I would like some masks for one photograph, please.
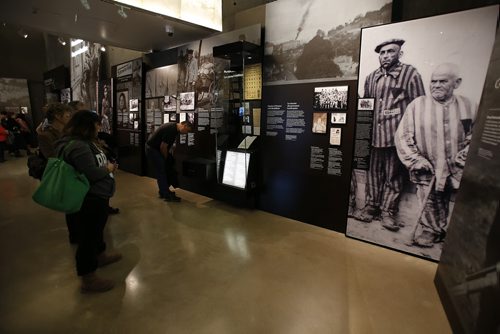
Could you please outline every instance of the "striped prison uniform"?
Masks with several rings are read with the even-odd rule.
[[[380,67],[366,77],[364,88],[364,98],[375,98],[375,105],[373,119],[373,125],[372,146],[369,169],[367,174],[366,195],[366,203],[375,207],[380,207],[381,210],[394,213],[398,211],[399,198],[403,185],[403,171],[394,146],[394,135],[407,106],[411,101],[420,96],[425,95],[425,91],[421,77],[417,70],[411,65],[403,64],[399,62],[387,71]]]
[[[410,173],[410,180],[417,184],[417,196],[422,203],[426,193],[430,191],[420,223],[423,230],[438,233],[445,230],[447,224],[449,200],[453,189],[458,189],[462,174],[472,134],[472,128],[477,114],[477,106],[468,99],[461,96],[454,96],[445,103],[439,103],[429,96],[424,96],[416,99],[408,106],[396,134],[395,141],[398,154],[401,161],[408,169]],[[414,167],[416,163],[425,159],[434,167],[435,183],[429,190],[429,174],[420,174]]]

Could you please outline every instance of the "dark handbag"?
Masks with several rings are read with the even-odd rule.
[[[47,159],[44,157],[39,153],[28,157],[27,164],[28,168],[28,172],[30,176],[36,179],[41,180],[45,169],[47,165]]]
[[[73,141],[69,141],[59,158],[49,158],[40,183],[32,197],[35,202],[45,207],[58,211],[66,213],[74,213],[79,211],[83,203],[85,197],[90,187],[89,182],[84,174],[77,172],[74,167],[64,161],[64,153]]]

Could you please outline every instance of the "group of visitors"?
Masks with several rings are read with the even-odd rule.
[[[31,121],[26,115],[20,112],[16,114],[4,110],[0,112],[0,163],[6,162],[5,151],[7,151],[12,157],[23,157],[21,150],[25,150],[27,155],[30,155],[34,153],[34,147],[36,147],[36,137],[34,133]]]

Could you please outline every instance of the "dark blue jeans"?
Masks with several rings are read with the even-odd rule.
[[[146,154],[150,163],[154,166],[155,174],[157,181],[160,196],[165,197],[169,192],[169,185],[167,177],[165,159],[159,150],[146,146]]]

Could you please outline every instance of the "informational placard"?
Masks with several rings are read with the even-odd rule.
[[[357,169],[368,170],[369,168],[370,153],[372,133],[373,123],[373,110],[363,109],[359,109],[357,113],[356,120],[355,147],[353,163],[353,168]]]
[[[296,141],[299,135],[303,134],[305,131],[305,123],[304,112],[300,104],[296,102],[288,102],[286,106],[286,129],[285,140]]]
[[[328,168],[327,173],[330,175],[341,176],[342,174],[342,162],[343,160],[342,155],[342,151],[336,148],[329,148],[328,161]]]
[[[244,71],[244,100],[260,100],[262,97],[261,93],[262,91],[262,65],[260,64],[246,65]]]
[[[266,127],[267,129],[266,136],[277,136],[280,131],[284,130],[285,117],[285,110],[281,104],[267,105],[267,123]]]
[[[310,167],[311,169],[320,170],[324,170],[325,156],[325,149],[316,146],[312,146],[311,148],[310,161]]]
[[[226,157],[224,167],[223,178],[222,183],[227,185],[242,189],[246,189],[246,183],[248,172],[248,168],[250,160],[250,153],[242,152],[230,151],[226,151]]]
[[[331,128],[330,131],[330,145],[339,146],[341,145],[341,128]]]
[[[255,108],[252,110],[253,122],[253,129],[254,135],[260,135],[261,121],[261,108]]]

